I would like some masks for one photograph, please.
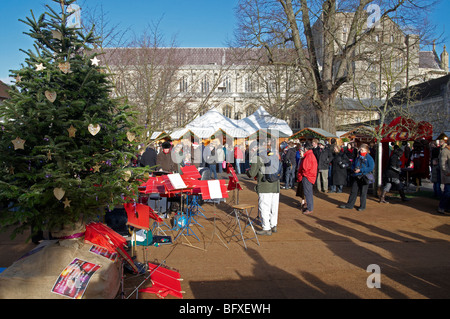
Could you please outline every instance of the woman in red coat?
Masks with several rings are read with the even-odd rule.
[[[313,148],[312,144],[308,141],[304,145],[305,150],[305,154],[301,160],[297,176],[298,185],[297,192],[297,196],[301,196],[303,200],[302,202],[303,206],[304,214],[312,214],[314,206],[313,199],[313,186],[316,180],[318,169],[318,165],[317,160],[312,150]],[[304,205],[304,201],[306,201],[306,208]]]
[[[240,144],[235,146],[234,150],[235,168],[236,174],[241,174],[241,163],[242,163],[244,158],[242,149]]]

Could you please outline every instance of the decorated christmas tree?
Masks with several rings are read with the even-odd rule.
[[[73,0],[52,0],[54,4],[46,6],[47,11],[37,19],[31,10],[31,18],[22,21],[31,28],[26,34],[34,39],[34,50],[23,51],[27,56],[20,70],[11,70],[15,83],[10,92],[11,97],[0,110],[1,129],[0,134],[0,226],[4,229],[14,227],[13,236],[31,228],[33,233],[42,230],[52,230],[81,221],[86,222],[99,218],[110,208],[120,204],[137,193],[137,180],[143,172],[129,166],[137,150],[135,138],[139,133],[138,128],[134,126],[133,114],[130,107],[111,96],[111,81],[101,65],[101,55],[94,49],[97,41],[92,32],[84,34],[78,23],[69,23],[78,19]]]

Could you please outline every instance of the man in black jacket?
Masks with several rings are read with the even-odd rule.
[[[139,161],[139,165],[142,167],[146,167],[147,166],[151,168],[155,166],[156,166],[157,153],[155,149],[151,146],[149,146],[142,155]]]
[[[297,149],[295,144],[293,141],[289,141],[288,146],[286,153],[283,158],[285,170],[285,189],[289,189],[294,187],[295,182],[296,178],[296,155]]]
[[[332,159],[333,158],[332,153],[328,147],[323,140],[319,140],[319,149],[317,158],[318,164],[317,187],[318,191],[328,193],[328,180],[329,166]]]
[[[401,157],[403,154],[403,150],[395,144],[395,146],[391,156],[389,160],[387,169],[385,173],[386,183],[382,191],[380,199],[380,203],[388,203],[386,200],[386,194],[390,191],[393,184],[396,185],[397,188],[401,197],[402,201],[406,201],[410,200],[405,195],[403,183],[400,181],[401,167]]]

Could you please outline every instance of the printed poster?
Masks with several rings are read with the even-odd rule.
[[[55,293],[74,299],[81,299],[84,293],[91,278],[97,270],[101,268],[101,266],[93,263],[88,262],[75,258],[61,273],[51,291]]]

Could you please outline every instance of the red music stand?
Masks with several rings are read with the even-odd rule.
[[[239,204],[239,191],[243,189],[239,181],[234,169],[230,163],[227,163],[227,173],[232,175],[230,176],[229,177],[228,190],[231,191],[231,190],[235,191],[235,194],[236,204]]]
[[[181,167],[181,172],[182,170],[183,176],[181,177],[188,177],[192,179],[201,179],[201,175],[196,167],[192,165],[188,166]]]
[[[197,194],[201,194],[204,200],[224,198],[228,198],[228,194],[227,185],[225,180],[197,180],[191,182],[192,191]],[[218,190],[219,189],[212,189],[215,183],[216,187],[218,182],[220,189],[220,196]]]
[[[128,219],[127,224],[133,227],[141,229],[150,230],[150,220],[149,213],[150,215],[150,210],[153,211],[149,206],[143,204],[137,203],[138,204],[130,203],[125,203],[124,206]]]
[[[181,290],[181,286],[180,281],[182,281],[180,274],[178,272],[165,268],[161,267],[161,265],[156,265],[148,262],[148,266],[150,273],[150,278],[152,283],[152,287],[137,290],[140,292],[153,293],[159,297],[163,299],[169,294],[175,297],[182,299],[184,291]]]
[[[165,194],[165,190],[164,185],[162,181],[162,177],[149,177],[149,179],[144,184],[140,185],[146,188],[142,191],[146,194],[152,194],[154,193]]]
[[[86,225],[85,240],[94,244],[102,247],[106,249],[110,252],[117,252],[133,269],[135,273],[139,273],[139,271],[132,259],[125,250],[124,248],[126,245],[126,240],[124,237],[117,233],[107,226],[101,223],[97,222],[92,222]]]

